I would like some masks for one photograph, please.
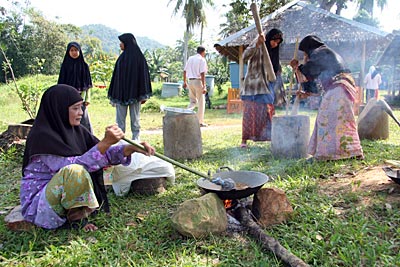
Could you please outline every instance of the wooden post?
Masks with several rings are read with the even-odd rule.
[[[244,48],[242,44],[240,47],[239,45],[239,52],[238,56],[239,60],[239,88],[242,88],[244,81],[244,67],[243,54]]]
[[[359,86],[361,91],[362,89],[361,95],[361,99],[362,99],[361,103],[364,103],[364,89],[365,87],[363,83],[364,83],[365,72],[366,56],[366,43],[367,42],[363,41],[362,46],[362,51],[361,64],[361,68],[359,80]]]

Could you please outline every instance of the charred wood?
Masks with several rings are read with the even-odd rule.
[[[246,208],[242,207],[238,207],[235,211],[235,216],[246,229],[248,234],[254,238],[263,248],[269,250],[282,260],[282,261],[290,266],[295,267],[304,267],[309,266],[303,261],[299,258],[284,248],[277,240],[272,237],[268,236],[258,224],[254,221]]]

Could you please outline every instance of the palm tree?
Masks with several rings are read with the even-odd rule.
[[[310,0],[311,3],[318,3],[320,8],[330,11],[335,4],[337,8],[336,13],[338,15],[340,15],[340,12],[346,7],[346,3],[353,1],[351,0]],[[360,10],[363,9],[367,11],[372,17],[373,13],[373,8],[375,3],[377,4],[376,5],[382,9],[386,6],[387,2],[387,0],[357,0],[358,4],[359,4]]]
[[[375,3],[382,11],[384,9],[387,4],[387,0],[359,0],[360,10],[363,9],[367,11],[372,17],[373,15],[373,9]]]
[[[213,6],[214,4],[212,0],[175,0],[175,5],[175,7],[173,11],[173,15],[176,15],[182,8],[182,15],[186,21],[186,27],[184,35],[185,48],[184,53],[184,65],[186,64],[187,56],[187,48],[190,37],[193,33],[194,26],[201,26],[201,36],[200,43],[202,43],[202,39],[203,29],[206,24],[206,16],[204,10],[204,5],[207,4]],[[174,2],[174,0],[169,0],[168,5]]]

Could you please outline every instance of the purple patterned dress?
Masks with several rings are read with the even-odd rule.
[[[26,221],[47,229],[54,229],[63,225],[66,221],[65,216],[60,215],[60,212],[54,210],[48,200],[48,196],[46,196],[46,190],[48,183],[52,180],[53,176],[58,177],[58,172],[65,167],[75,164],[83,166],[88,172],[96,171],[106,166],[122,164],[129,165],[131,158],[123,155],[123,146],[113,146],[108,149],[105,154],[101,154],[96,145],[81,156],[64,157],[53,155],[38,155],[32,156],[28,165],[24,170],[24,177],[22,177],[21,186],[20,197],[22,209],[22,214]],[[97,200],[90,197],[94,195],[93,189],[91,183],[81,185],[88,187],[84,189],[86,197],[82,203],[89,202],[92,207],[96,205]],[[58,189],[62,190],[63,185],[58,182]],[[50,190],[57,190],[57,186]],[[76,184],[78,189],[80,184]]]

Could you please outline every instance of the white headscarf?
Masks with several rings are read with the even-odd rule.
[[[374,74],[372,73],[377,69],[373,66],[374,65],[370,66],[368,74],[369,73],[370,75]]]

